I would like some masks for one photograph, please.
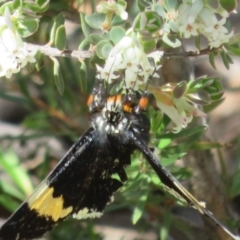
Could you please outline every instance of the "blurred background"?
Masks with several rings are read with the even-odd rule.
[[[87,99],[93,87],[95,71],[88,71],[87,81],[83,81],[80,64],[76,59],[60,58],[61,68],[65,84],[65,90],[63,96],[58,93],[53,76],[52,63],[46,56],[42,62],[42,67],[39,73],[35,70],[30,73],[27,68],[15,75],[10,79],[0,78],[0,226],[20,204],[47,175],[52,168],[56,165],[69,148],[88,128],[90,124],[90,118],[86,104]],[[224,99],[221,104],[209,113],[207,120],[209,127],[204,138],[220,144],[221,148],[199,154],[191,152],[188,157],[175,163],[180,167],[190,169],[192,177],[184,183],[199,200],[204,199],[208,207],[216,216],[238,232],[239,226],[240,202],[240,103],[240,59],[233,57],[234,64],[227,70],[221,60],[216,59],[216,71],[211,67],[208,61],[208,56],[201,56],[197,58],[181,59],[172,58],[163,60],[160,82],[187,80],[190,75],[197,77],[204,75],[215,76],[220,78],[225,90]],[[207,229],[203,219],[194,209],[178,206],[159,189],[152,188],[142,217],[134,226],[132,220],[133,210],[139,195],[137,193],[141,187],[138,180],[135,184],[128,186],[116,194],[114,203],[108,206],[102,218],[92,220],[78,221],[70,219],[62,223],[42,239],[98,239],[115,240],[148,239],[175,240],[208,239],[211,230]],[[42,16],[38,32],[27,41],[44,46],[48,42],[51,27],[53,23],[52,18],[63,12],[66,18],[65,24],[68,42],[67,49],[77,50],[83,37],[80,21],[79,12],[91,15],[98,1],[62,0],[51,0],[49,10]],[[136,1],[128,1],[129,22],[135,17],[138,11]],[[235,31],[239,33],[239,26],[240,18],[238,13],[233,13],[229,19]],[[184,47],[181,51],[195,50],[194,43],[189,40],[184,42]],[[199,161],[204,165],[200,166],[195,161]]]

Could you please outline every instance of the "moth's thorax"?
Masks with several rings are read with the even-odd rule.
[[[144,111],[146,107],[147,103],[147,97],[142,95],[135,91],[130,92],[132,93],[125,94],[107,95],[104,91],[95,89],[95,91],[89,98],[88,104],[90,112],[92,116],[92,124],[93,128],[99,131],[103,135],[107,135],[112,137],[116,136],[120,139],[126,139],[128,130],[130,129],[140,136],[142,140],[148,141],[149,135],[150,124],[148,119],[145,115]]]
[[[114,96],[109,96],[106,100],[106,101],[101,110],[97,113],[93,113],[92,123],[93,127],[101,132],[104,132],[108,134],[118,134],[128,130],[129,127],[131,123],[127,117],[123,109],[122,95],[116,95]]]

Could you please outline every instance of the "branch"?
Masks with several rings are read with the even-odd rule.
[[[47,45],[42,46],[28,43],[26,43],[26,48],[29,50],[38,50],[43,54],[53,57],[64,57],[73,58],[84,59],[93,57],[94,51],[86,51],[68,50],[60,50],[56,48],[51,47]]]
[[[41,53],[51,57],[64,57],[73,58],[84,59],[91,58],[94,54],[95,51],[86,51],[70,50],[64,49],[66,50],[60,50],[56,48],[51,47],[47,45],[42,46],[28,43],[26,43],[26,48],[29,50],[39,50]],[[163,53],[162,51],[159,55],[159,52],[157,53],[159,58],[178,58],[195,57],[203,55],[207,55],[211,52],[217,52],[222,47],[210,49],[208,46],[208,48],[196,51],[180,52],[167,52]]]

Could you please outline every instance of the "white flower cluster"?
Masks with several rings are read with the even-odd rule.
[[[23,68],[28,62],[32,63],[36,61],[34,57],[36,51],[31,51],[27,50],[24,44],[20,35],[16,30],[11,18],[15,16],[11,16],[9,9],[6,7],[4,14],[4,16],[0,16],[0,77],[5,76],[8,78],[10,78],[14,72],[15,73],[19,72],[21,68]]]
[[[174,127],[172,129],[173,132],[176,133],[180,132],[183,128],[186,128],[191,121],[192,121],[193,117],[206,117],[206,114],[200,110],[196,104],[191,100],[191,96],[187,92],[183,93],[181,97],[175,98],[173,94],[173,91],[175,86],[170,84],[166,84],[160,88],[151,86],[148,86],[148,90],[152,93],[153,93],[157,101],[157,105],[163,113],[167,115],[172,121],[174,123]]]
[[[160,15],[164,18],[166,22],[161,32],[168,41],[167,35],[172,31],[177,32],[184,38],[190,38],[191,36],[195,36],[202,35],[206,37],[209,43],[210,48],[217,48],[224,43],[228,42],[233,35],[233,31],[229,32],[224,25],[228,16],[228,12],[222,8],[214,9],[208,5],[204,5],[204,1],[200,0],[183,0],[183,2],[178,9],[173,9],[167,12],[163,11]],[[218,14],[220,19],[218,21],[217,14]],[[179,46],[181,43],[177,41]]]
[[[128,16],[128,14],[125,10],[126,6],[125,7],[113,0],[109,0],[107,1],[100,1],[98,5],[97,6],[97,12],[106,14],[111,13],[111,14],[114,13],[119,16],[120,16],[122,20],[127,20]]]
[[[146,83],[148,79],[152,74],[154,78],[159,76],[156,72],[157,68],[151,65],[148,56],[140,49],[133,42],[132,38],[126,36],[112,49],[107,60],[104,68],[97,66],[97,69],[100,75],[98,77],[107,81],[110,82],[118,77],[117,73],[124,70],[124,78],[125,86],[128,88],[135,86],[137,88],[141,84]]]

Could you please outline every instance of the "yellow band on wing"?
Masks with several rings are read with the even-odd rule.
[[[63,206],[64,200],[62,196],[55,198],[53,196],[54,189],[53,188],[49,188],[44,182],[28,200],[28,203],[31,210],[36,210],[39,215],[41,216],[50,217],[56,222],[61,218],[65,217],[71,213],[73,209],[71,206],[67,208],[63,208]]]

